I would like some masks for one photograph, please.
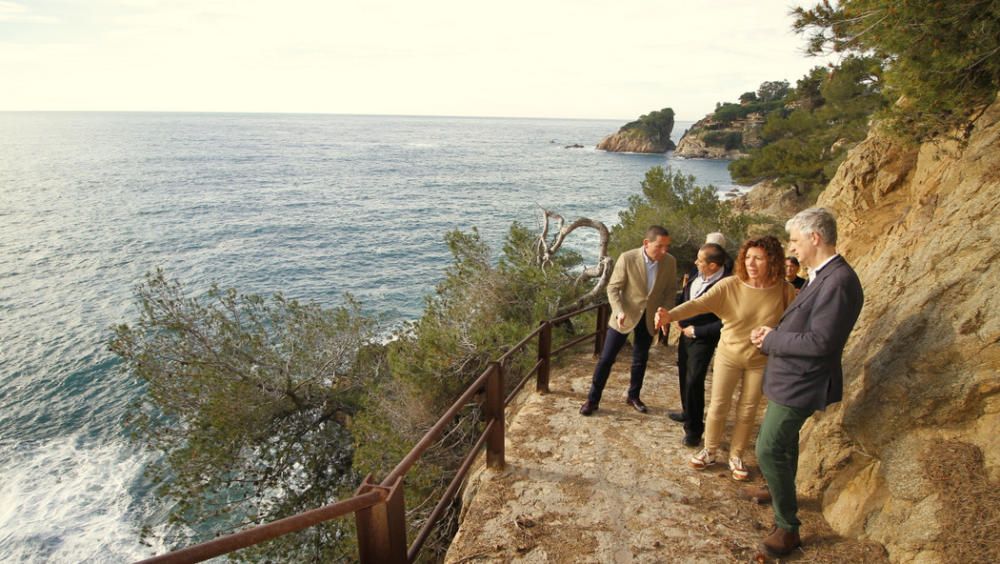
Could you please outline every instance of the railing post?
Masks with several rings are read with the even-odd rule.
[[[611,313],[609,304],[602,304],[597,311],[596,330],[594,350],[594,356],[599,357],[603,350]]]
[[[487,421],[494,423],[487,439],[487,466],[492,469],[503,470],[505,466],[504,439],[504,376],[502,364],[493,362],[491,371],[487,379],[486,389],[487,395],[486,401]]]
[[[394,484],[387,488],[375,482],[370,473],[364,480],[356,493],[361,494],[375,490],[383,492],[385,496],[381,502],[371,507],[356,511],[357,538],[360,563],[381,563],[402,564],[407,562],[407,543],[405,519],[405,506],[403,494],[402,477],[397,478]]]
[[[552,326],[548,321],[543,321],[541,330],[539,334],[538,347],[538,357],[539,365],[537,374],[536,391],[543,394],[549,392],[550,358],[551,354]]]

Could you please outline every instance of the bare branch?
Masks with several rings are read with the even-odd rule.
[[[599,233],[598,260],[596,265],[585,268],[574,282],[578,286],[590,280],[598,279],[595,285],[585,294],[571,304],[560,309],[559,314],[569,311],[601,295],[605,290],[612,271],[613,261],[608,255],[609,231],[602,222],[583,217],[576,219],[567,226],[562,216],[549,210],[542,208],[543,216],[543,227],[536,247],[538,254],[536,261],[542,269],[551,264],[555,253],[559,250],[569,234],[579,228],[585,227],[594,229]],[[558,221],[558,229],[552,242],[548,242],[549,225],[552,220]]]

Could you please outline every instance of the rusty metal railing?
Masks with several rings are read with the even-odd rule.
[[[487,466],[494,469],[503,469],[505,465],[504,441],[505,409],[532,375],[536,375],[536,392],[548,393],[551,357],[594,337],[594,355],[600,355],[611,310],[607,304],[596,304],[543,322],[534,330],[487,367],[380,483],[370,475],[366,476],[353,497],[326,506],[141,561],[141,564],[182,564],[199,562],[257,544],[353,513],[356,518],[359,560],[364,563],[396,563],[413,562],[458,492],[479,452],[485,445]],[[486,418],[484,429],[460,465],[457,472],[411,544],[407,547],[403,480],[410,469],[439,438],[461,409],[485,389],[484,413]],[[595,331],[575,338],[552,349],[552,327],[593,310],[597,310]],[[508,395],[504,397],[505,367],[537,337],[537,360]]]

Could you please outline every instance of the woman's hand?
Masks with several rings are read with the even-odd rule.
[[[767,335],[769,333],[773,330],[771,327],[765,326],[761,326],[752,330],[750,335],[750,339],[753,345],[759,348],[761,347],[763,342]]]
[[[654,325],[656,329],[660,329],[664,327],[670,323],[671,319],[667,310],[662,307],[659,307],[656,312],[654,316]]]

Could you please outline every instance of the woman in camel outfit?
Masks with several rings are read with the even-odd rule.
[[[735,389],[740,386],[729,456],[729,467],[734,479],[744,481],[749,479],[749,473],[742,460],[762,394],[762,381],[766,358],[750,341],[751,329],[762,326],[776,326],[783,312],[795,297],[795,288],[784,280],[784,253],[780,242],[771,235],[743,242],[735,263],[734,276],[725,278],[702,296],[667,311],[660,307],[656,315],[658,328],[668,323],[707,313],[716,314],[723,322],[720,343],[715,355],[710,402],[706,417],[704,448],[690,459],[689,465],[700,470],[714,464]]]

